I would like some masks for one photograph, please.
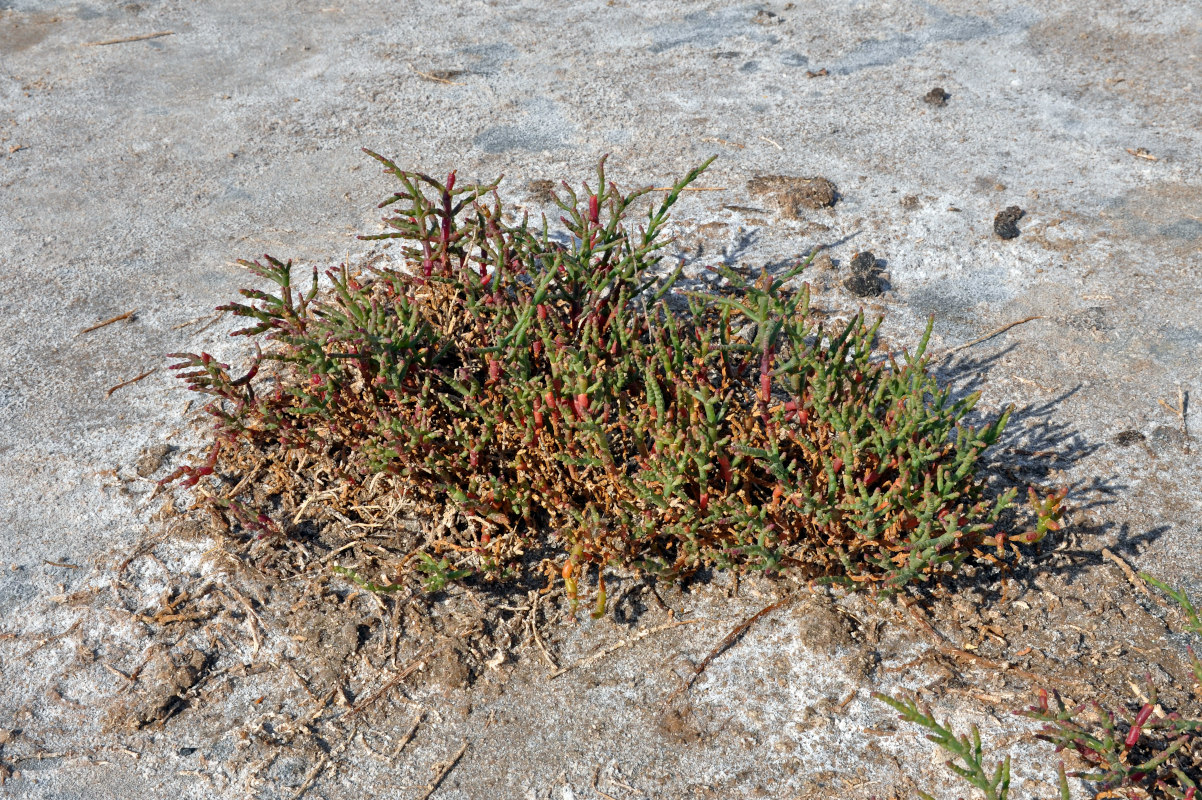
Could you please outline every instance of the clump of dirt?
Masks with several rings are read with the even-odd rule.
[[[805,274],[805,278],[812,292],[824,292],[838,282],[837,265],[828,253],[822,251],[813,260],[809,268]]]
[[[447,646],[429,661],[421,671],[426,683],[434,685],[448,691],[467,688],[472,684],[473,672],[465,661],[467,656],[464,646],[448,639]]]
[[[869,297],[880,296],[883,292],[881,275],[875,257],[871,251],[865,251],[855,254],[849,266],[850,274],[843,282],[844,287],[855,296],[862,297]]]
[[[815,210],[834,205],[838,199],[837,185],[823,177],[798,177],[781,175],[755,176],[747,184],[748,192],[754,196],[767,196],[776,203],[779,213],[784,217],[790,219],[802,219],[801,209]]]
[[[811,269],[820,272],[829,272],[837,270],[836,264],[829,254],[825,252],[820,252],[815,258],[811,264]]]
[[[173,657],[164,650],[160,650],[143,671],[148,688],[127,702],[114,707],[109,720],[111,728],[141,728],[163,723],[187,706],[187,696],[190,690],[197,685],[205,674],[209,659],[202,651],[189,648]]]
[[[1179,428],[1165,425],[1161,425],[1156,427],[1152,432],[1150,439],[1152,445],[1158,450],[1170,447],[1183,447],[1187,445],[1188,440],[1186,434],[1182,432]]]
[[[308,678],[315,691],[325,694],[341,685],[350,658],[357,652],[360,644],[360,626],[369,627],[367,620],[342,604],[319,596],[305,597],[297,609],[282,621],[288,634],[292,637],[308,668]]]
[[[855,254],[852,259],[850,265],[851,272],[870,272],[876,270],[876,260],[872,251],[863,251]]]
[[[838,611],[833,601],[823,595],[815,595],[797,608],[800,619],[799,632],[802,641],[809,649],[827,654],[833,654],[842,649],[854,647],[851,624],[845,616]]]
[[[1113,442],[1120,447],[1126,447],[1143,442],[1147,439],[1142,432],[1135,430],[1127,430],[1121,432],[1114,437]]]
[[[174,449],[171,445],[162,443],[148,447],[142,452],[135,463],[136,472],[139,477],[148,478],[161,468],[168,456]]]
[[[1082,331],[1096,333],[1106,331],[1111,327],[1106,318],[1106,308],[1095,306],[1068,314],[1059,319],[1067,326]]]
[[[554,198],[553,191],[555,185],[554,182],[548,179],[533,179],[528,182],[526,188],[531,198],[540,203],[548,203],[552,202]]]
[[[1017,223],[1026,213],[1018,206],[1011,206],[997,213],[993,225],[995,234],[1000,238],[1006,240],[1018,237],[1020,233]]]
[[[659,732],[677,744],[688,745],[698,744],[704,737],[704,733],[697,724],[693,710],[683,711],[673,708],[666,711],[659,719],[656,726]]]
[[[941,87],[935,87],[928,92],[923,98],[924,102],[933,106],[940,107],[945,106],[950,95]]]

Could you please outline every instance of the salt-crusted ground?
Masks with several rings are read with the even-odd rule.
[[[1014,755],[1019,795],[1051,797],[1056,757],[1027,736],[1033,724],[1011,714],[1046,683],[1076,698],[1114,695],[1149,671],[1160,685],[1185,685],[1179,619],[1128,582],[1119,560],[1201,594],[1199,444],[1165,406],[1202,387],[1202,165],[1202,10],[1177,2],[911,3],[341,2],[61,3],[0,1],[0,780],[17,797],[418,797],[460,748],[435,797],[857,797],[957,793],[925,742],[868,693],[918,688],[961,727],[977,721],[989,746]],[[361,146],[413,168],[483,179],[504,172],[513,197],[539,213],[537,179],[585,179],[602,153],[622,185],[665,184],[715,152],[720,158],[677,209],[678,248],[694,271],[717,260],[760,267],[827,244],[832,266],[810,278],[823,309],[885,314],[885,339],[911,345],[928,315],[935,314],[935,349],[954,348],[1015,320],[1038,317],[940,362],[940,376],[982,389],[984,411],[1019,406],[994,468],[1019,484],[1070,485],[1073,526],[1005,584],[973,587],[929,609],[937,639],[902,606],[805,596],[765,617],[671,704],[664,702],[729,630],[791,587],[721,578],[652,596],[633,583],[618,616],[570,625],[534,610],[550,657],[571,670],[555,678],[534,646],[506,655],[441,651],[379,696],[392,675],[424,654],[427,641],[372,638],[382,608],[334,583],[318,604],[230,569],[205,538],[166,537],[152,483],[197,445],[186,394],[165,371],[164,353],[202,348],[235,359],[228,320],[207,323],[245,280],[233,260],[266,252],[321,266],[367,255],[353,234],[376,229],[374,203],[390,189]],[[770,175],[825,176],[839,188],[834,208],[793,210],[748,182]],[[841,287],[852,253],[867,250],[886,263],[888,292],[861,300]],[[485,613],[456,593],[434,604],[430,640]],[[531,600],[518,596],[486,623],[524,642]],[[1015,240],[994,236],[994,215],[1012,205],[1024,209]],[[923,100],[937,86],[948,93],[943,106]],[[133,310],[131,317],[85,333],[83,329]]]

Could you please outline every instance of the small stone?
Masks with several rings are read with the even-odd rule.
[[[883,292],[880,273],[877,268],[874,254],[870,251],[864,251],[854,255],[849,265],[850,274],[843,282],[844,288],[855,296],[862,297],[871,297],[880,296]]]
[[[1010,206],[997,214],[994,221],[994,231],[997,236],[1005,240],[1016,238],[1020,232],[1017,226],[1017,221],[1024,216],[1024,211],[1019,206]]]
[[[850,270],[854,273],[873,273],[876,269],[876,260],[872,251],[863,251],[854,255],[849,266]]]
[[[1155,449],[1160,450],[1171,446],[1182,447],[1186,445],[1188,441],[1185,434],[1178,428],[1166,425],[1156,426],[1151,435],[1151,443]]]
[[[1115,436],[1113,440],[1116,445],[1120,447],[1127,447],[1145,441],[1144,434],[1136,430],[1127,430],[1121,432]]]
[[[854,295],[860,297],[873,297],[882,295],[882,289],[880,279],[875,274],[855,273],[844,280],[843,284],[845,289]]]
[[[934,106],[941,107],[945,106],[950,95],[941,87],[935,87],[928,92],[923,98],[924,102]]]

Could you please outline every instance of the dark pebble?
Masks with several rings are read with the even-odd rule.
[[[850,276],[844,280],[843,285],[852,294],[859,297],[873,297],[882,295],[880,278],[873,274],[856,273]]]
[[[1141,432],[1134,430],[1127,430],[1121,432],[1115,436],[1113,440],[1116,445],[1120,447],[1127,447],[1145,441],[1145,436]]]
[[[874,254],[870,251],[855,253],[849,265],[850,271],[854,273],[873,273],[876,269],[876,260]]]
[[[939,107],[945,106],[950,95],[941,87],[935,87],[926,94],[922,99],[928,104]]]
[[[870,251],[865,251],[855,254],[849,264],[850,276],[843,281],[844,287],[852,294],[859,297],[870,297],[879,296],[883,292],[874,254]]]
[[[1010,206],[997,214],[994,221],[994,232],[1001,238],[1006,240],[1016,238],[1020,233],[1017,222],[1025,213],[1019,206]]]

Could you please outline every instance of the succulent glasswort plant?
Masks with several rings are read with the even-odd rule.
[[[928,708],[921,707],[916,701],[905,698],[895,698],[875,692],[873,697],[898,711],[900,719],[916,724],[928,731],[927,737],[952,758],[944,763],[949,770],[980,791],[984,800],[1008,800],[1011,780],[1011,761],[1009,756],[989,767],[985,759],[979,729],[974,725],[970,727],[970,734],[957,734],[946,725],[940,724]],[[1058,787],[1060,800],[1070,800],[1070,791],[1063,763],[1058,767]],[[932,795],[919,791],[921,800],[933,800]]]
[[[1010,760],[1009,756],[989,769],[984,760],[980,734],[975,724],[971,729],[971,736],[962,734],[958,735],[945,725],[940,724],[928,709],[921,708],[916,701],[903,698],[899,699],[875,692],[873,697],[898,711],[902,720],[916,724],[929,731],[927,737],[954,758],[945,762],[947,768],[981,791],[985,800],[1007,800],[1010,786]],[[920,797],[924,800],[932,800],[930,795],[920,791]]]
[[[1196,792],[1195,782],[1173,758],[1202,730],[1202,721],[1184,718],[1175,713],[1154,717],[1157,706],[1157,693],[1153,687],[1150,699],[1137,710],[1117,714],[1094,703],[1068,709],[1055,694],[1055,708],[1050,708],[1047,693],[1041,689],[1038,703],[1023,714],[1046,723],[1038,738],[1053,744],[1057,751],[1072,750],[1088,765],[1087,769],[1074,772],[1074,776],[1100,785],[1101,789],[1121,797],[1125,791],[1132,797],[1141,796],[1129,790],[1137,787],[1144,790],[1157,789],[1160,797],[1192,800]],[[1092,707],[1094,719],[1086,719],[1086,711]]]
[[[321,289],[316,269],[304,289],[296,285],[290,261],[240,262],[275,290],[242,290],[244,300],[221,307],[251,322],[234,334],[254,341],[252,366],[239,378],[208,354],[179,353],[174,367],[192,390],[208,395],[214,435],[206,458],[171,475],[185,486],[219,478],[224,465],[248,450],[283,460],[298,453],[321,462],[341,485],[366,492],[382,474],[396,479],[433,514],[450,504],[477,525],[472,541],[454,546],[454,564],[439,549],[402,562],[425,573],[427,590],[453,579],[510,575],[527,548],[550,544],[562,553],[558,572],[574,603],[581,578],[595,569],[602,609],[606,567],[636,568],[671,580],[708,565],[769,571],[796,570],[809,577],[887,590],[952,571],[987,545],[1003,549],[998,517],[1013,501],[1013,490],[992,497],[977,474],[982,455],[1002,434],[1009,411],[975,429],[964,422],[978,395],[957,399],[928,372],[924,354],[931,326],[914,354],[881,353],[875,346],[878,325],[859,315],[832,331],[813,318],[807,285],[794,286],[809,260],[775,275],[749,276],[723,266],[714,268],[727,287],[713,293],[673,292],[681,271],[659,272],[669,211],[709,162],[691,171],[658,201],[649,188],[623,194],[606,176],[603,158],[594,184],[556,194],[563,232],[508,216],[495,184],[464,186],[453,172],[442,182],[369,152],[400,185],[384,202],[386,231],[362,239],[400,239],[404,263],[352,271],[347,264],[328,272],[329,289]],[[209,492],[200,499],[230,524],[256,537],[288,536],[289,521],[238,497]],[[1034,542],[1059,524],[1059,498],[1037,508],[1040,526],[1014,538]],[[643,224],[631,227],[635,207],[650,201]],[[384,589],[350,573],[362,586]]]
[[[1040,690],[1037,704],[1021,713],[1046,724],[1037,737],[1055,746],[1056,751],[1074,751],[1088,767],[1073,774],[1077,777],[1098,784],[1102,791],[1116,797],[1151,797],[1195,800],[1198,780],[1202,780],[1202,763],[1194,752],[1202,727],[1202,719],[1163,709],[1158,702],[1158,693],[1149,676],[1149,696],[1140,706],[1114,711],[1089,702],[1068,709],[1057,694],[1053,694],[1054,707],[1050,706],[1047,691]],[[1187,631],[1202,636],[1202,621],[1186,594],[1145,573],[1140,573],[1140,577],[1171,597],[1185,613]],[[1187,649],[1195,683],[1192,688],[1195,699],[1202,699],[1202,665],[1191,647]]]
[[[1057,752],[1073,752],[1087,767],[1069,773],[1059,764],[1059,787],[1062,800],[1069,800],[1068,774],[1095,785],[1095,797],[1141,799],[1196,800],[1202,765],[1194,748],[1202,729],[1202,719],[1164,710],[1158,702],[1158,693],[1149,681],[1149,695],[1140,705],[1115,712],[1091,701],[1068,709],[1058,694],[1039,690],[1037,704],[1017,713],[1045,723],[1035,737],[1053,745]],[[969,735],[956,734],[915,701],[877,693],[872,696],[899,712],[900,718],[928,730],[928,738],[953,757],[946,766],[981,792],[985,800],[1005,800],[1010,790],[1010,757],[989,768],[984,759],[979,733],[974,725]],[[1139,577],[1169,595],[1184,611],[1187,631],[1202,636],[1202,621],[1186,594],[1143,572]],[[1196,698],[1202,698],[1202,663],[1188,647]]]

